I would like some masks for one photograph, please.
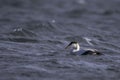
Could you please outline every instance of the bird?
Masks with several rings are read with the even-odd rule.
[[[78,42],[74,41],[71,42],[64,48],[67,49],[70,47],[72,48],[71,54],[80,55],[101,55],[102,53],[95,49],[82,49],[79,44]]]

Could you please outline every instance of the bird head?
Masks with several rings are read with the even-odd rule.
[[[65,48],[66,49],[70,48],[69,47],[73,48],[73,49],[78,51],[80,48],[79,43],[75,41],[72,41],[72,42],[68,44]]]

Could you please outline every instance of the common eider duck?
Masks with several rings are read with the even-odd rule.
[[[79,43],[74,41],[75,42],[71,42],[67,47],[66,45],[65,49],[68,49],[70,46],[72,49],[71,53],[77,55],[99,55],[103,54],[95,49],[81,49]]]

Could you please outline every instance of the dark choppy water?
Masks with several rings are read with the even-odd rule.
[[[120,78],[120,8],[120,0],[13,0],[15,1],[9,0],[0,0],[0,80],[75,80],[119,80]],[[79,56],[69,55],[69,52],[64,50],[64,48],[69,42],[74,40],[80,42],[82,47],[90,47],[98,49],[106,55],[98,56]],[[85,40],[84,38],[91,39],[94,46],[90,46]]]

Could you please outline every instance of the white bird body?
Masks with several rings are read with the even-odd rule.
[[[72,54],[81,55],[88,55],[86,54],[94,55],[92,54],[97,55],[102,54],[95,49],[81,49],[79,43],[77,42],[71,42],[66,48],[66,49],[71,46],[72,48],[71,54],[72,52]]]

